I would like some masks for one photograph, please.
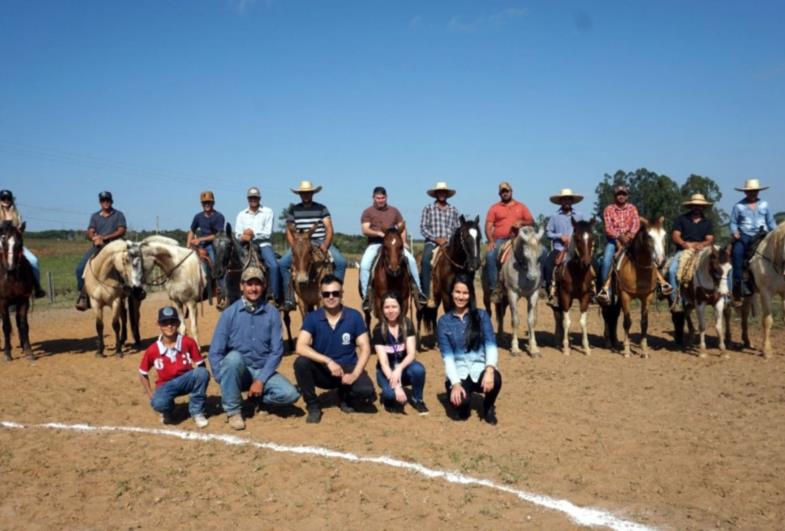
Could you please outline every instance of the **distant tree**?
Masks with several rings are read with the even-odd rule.
[[[543,229],[547,226],[550,217],[541,213],[537,215],[536,221],[536,225],[537,229],[543,228]]]
[[[294,205],[294,203],[289,203],[289,205],[283,208],[279,214],[277,219],[278,221],[278,229],[283,232],[286,228],[288,214],[291,209]]]
[[[785,211],[781,211],[774,214],[775,221],[779,224],[785,221]]]

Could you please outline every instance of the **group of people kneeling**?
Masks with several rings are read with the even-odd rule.
[[[308,424],[321,422],[322,408],[315,389],[337,389],[341,412],[350,413],[375,401],[376,391],[365,369],[373,347],[377,355],[376,378],[381,391],[381,402],[388,412],[403,412],[407,400],[420,415],[429,413],[423,397],[426,375],[425,368],[417,359],[414,325],[401,311],[400,294],[388,293],[383,296],[383,316],[370,337],[360,312],[342,305],[343,289],[342,279],[329,274],[320,281],[322,306],[305,317],[296,345],[297,359],[293,365],[297,387],[277,371],[284,351],[279,313],[264,297],[266,282],[261,270],[251,267],[243,272],[241,282],[242,297],[223,312],[215,329],[208,356],[213,377],[220,385],[222,405],[230,426],[238,430],[244,429],[245,421],[242,415],[242,392],[268,406],[289,406],[302,396],[306,404]],[[451,305],[437,323],[438,342],[445,369],[445,384],[448,400],[460,420],[470,417],[472,393],[484,394],[482,418],[491,425],[497,424],[495,405],[503,380],[497,368],[498,354],[495,338],[488,313],[477,308],[472,279],[458,275],[452,285]],[[158,319],[161,335],[145,352],[139,367],[141,381],[163,423],[171,423],[175,397],[189,395],[189,414],[200,429],[208,425],[205,410],[206,392],[210,377],[194,339],[178,334],[179,317],[175,309],[168,306],[159,310]],[[157,373],[156,390],[151,387],[147,372],[154,367]],[[411,398],[403,389],[411,385]]]

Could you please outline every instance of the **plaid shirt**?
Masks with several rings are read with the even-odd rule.
[[[628,203],[621,209],[615,202],[606,207],[603,214],[605,233],[608,238],[613,239],[617,239],[621,234],[625,233],[636,234],[640,226],[639,214],[637,208],[633,205]]]
[[[448,204],[446,208],[438,208],[436,202],[427,205],[422,211],[420,227],[421,233],[426,240],[435,242],[437,238],[442,238],[449,239],[453,233],[460,225],[459,219],[460,215],[456,207],[452,205]]]

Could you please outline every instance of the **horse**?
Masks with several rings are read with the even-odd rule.
[[[387,229],[372,270],[368,289],[373,315],[376,319],[382,319],[382,296],[389,291],[396,291],[401,297],[402,303],[401,314],[407,316],[412,292],[411,284],[415,273],[410,271],[404,253],[404,241],[401,235],[401,231],[395,226]],[[366,326],[370,328],[371,312],[365,311]]]
[[[187,317],[190,321],[190,336],[200,345],[198,337],[197,303],[203,299],[207,280],[198,254],[195,250],[181,247],[175,239],[157,235],[153,235],[146,238],[140,243],[145,259],[145,270],[150,271],[153,263],[159,267],[162,272],[160,276],[154,279],[145,278],[145,283],[156,286],[164,285],[170,300],[175,304],[181,319],[179,333],[184,334],[186,330],[185,321]]]
[[[572,220],[573,232],[564,263],[553,272],[556,285],[556,305],[553,310],[556,327],[556,336],[557,344],[561,341],[563,355],[570,355],[569,329],[571,324],[569,313],[570,308],[574,300],[579,300],[580,316],[580,322],[582,333],[582,345],[585,355],[590,355],[591,351],[588,339],[587,319],[589,306],[594,288],[596,274],[592,261],[595,245],[593,230],[595,222],[594,218],[588,221],[578,221]]]
[[[23,237],[24,223],[21,230],[8,223],[3,223],[0,227],[0,245],[2,249],[2,254],[0,268],[0,313],[2,317],[4,337],[4,360],[11,361],[11,340],[12,328],[10,318],[10,306],[16,306],[16,325],[19,336],[21,349],[28,360],[33,361],[34,357],[30,342],[29,335],[28,313],[34,285],[33,272],[31,267],[27,261],[23,259]]]
[[[763,333],[763,341],[762,354],[764,358],[769,358],[772,354],[770,334],[773,323],[772,306],[774,295],[779,294],[783,301],[783,306],[785,310],[785,222],[778,224],[776,229],[766,235],[756,249],[749,263],[749,267],[755,283],[756,289],[760,296]],[[746,346],[749,346],[748,325],[748,319],[751,303],[751,297],[746,297],[741,309],[742,321],[742,336]]]
[[[620,309],[624,315],[623,325],[624,331],[624,346],[623,355],[628,358],[631,354],[629,331],[631,327],[631,301],[637,298],[641,304],[641,357],[645,358],[649,357],[647,336],[648,320],[648,308],[651,302],[657,283],[658,273],[653,257],[653,240],[648,234],[648,224],[645,219],[641,219],[640,228],[623,254],[617,267],[614,266],[612,286],[612,300],[610,305],[603,310],[605,325],[605,338],[612,348],[616,345],[616,327]]]
[[[301,229],[293,232],[294,243],[291,248],[292,255],[291,278],[292,289],[297,298],[297,303],[302,319],[309,313],[320,306],[320,283],[322,278],[328,274],[333,272],[334,268],[328,253],[324,253],[321,249],[311,243],[311,236],[321,222],[317,222],[308,229]]]
[[[726,339],[730,318],[727,305],[728,292],[728,277],[731,270],[729,249],[721,249],[717,246],[709,246],[698,251],[695,260],[694,272],[689,280],[680,286],[681,295],[684,302],[684,312],[672,312],[677,342],[683,343],[683,325],[686,320],[688,326],[690,340],[685,343],[690,345],[694,332],[694,327],[690,317],[691,310],[695,309],[698,316],[699,332],[699,357],[706,357],[705,333],[706,329],[706,306],[711,305],[714,309],[720,350],[726,358]]]
[[[417,311],[417,333],[419,338],[421,325],[424,321],[427,331],[431,332],[435,331],[437,313],[440,304],[445,308],[449,306],[451,297],[450,286],[456,273],[464,273],[473,279],[475,274],[481,265],[481,233],[478,215],[474,220],[467,220],[462,214],[459,219],[459,225],[454,231],[447,245],[442,247],[434,260],[431,291],[432,295],[432,302]]]
[[[115,351],[118,358],[123,356],[123,344],[127,338],[126,317],[126,299],[134,297],[141,301],[140,293],[144,276],[142,251],[139,243],[122,240],[115,240],[104,246],[102,250],[88,261],[84,274],[85,292],[88,296],[96,318],[97,344],[96,357],[104,357],[103,318],[103,307],[110,306],[112,310],[112,327],[115,333],[116,342]],[[138,306],[134,306],[135,302],[129,302],[130,322],[136,345],[140,344],[138,325]]]

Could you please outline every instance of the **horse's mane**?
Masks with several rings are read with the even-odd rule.
[[[148,243],[158,243],[175,246],[180,246],[179,242],[172,238],[160,235],[151,235],[142,240],[141,244]]]
[[[767,235],[767,236],[761,243],[758,250],[759,254],[770,260],[776,272],[782,272],[785,264],[785,222],[779,224],[777,228]]]
[[[573,236],[570,240],[567,250],[567,254],[565,258],[565,262],[570,261],[576,254],[576,245],[575,243],[577,239],[576,236],[579,232],[588,232],[592,237],[592,222],[586,220],[576,221],[572,236]]]
[[[390,227],[385,230],[385,234],[389,234],[393,233],[395,234],[399,234],[400,232],[396,226],[391,226],[393,227]]]

